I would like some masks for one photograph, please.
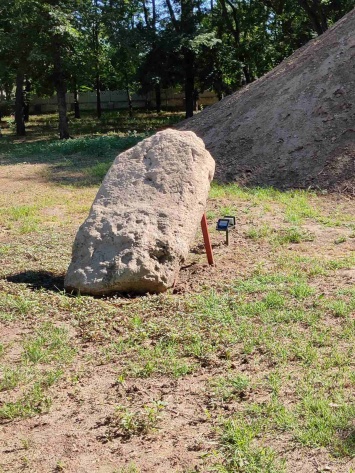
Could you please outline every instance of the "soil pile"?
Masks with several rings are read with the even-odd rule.
[[[355,182],[355,8],[320,37],[313,40],[263,77],[190,119],[179,124],[178,128],[193,131],[204,140],[206,146],[216,161],[216,179],[222,181],[236,181],[245,185],[271,185],[282,188],[289,187],[310,187],[340,190],[354,192]]]

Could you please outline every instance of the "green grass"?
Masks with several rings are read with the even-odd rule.
[[[351,206],[347,200],[305,191],[281,191],[270,188],[245,189],[235,184],[212,186],[207,212],[211,230],[218,216],[235,213],[238,223],[228,248],[220,244],[220,234],[211,231],[217,267],[207,268],[201,254],[190,254],[177,292],[133,298],[110,298],[74,297],[63,290],[63,278],[70,258],[71,246],[76,230],[86,216],[99,185],[115,155],[149,134],[149,117],[140,124],[123,117],[127,126],[126,131],[110,130],[105,137],[91,133],[98,121],[86,119],[86,131],[76,124],[80,136],[66,142],[55,141],[51,135],[33,137],[26,143],[19,143],[6,136],[0,153],[3,173],[6,181],[7,165],[25,162],[41,166],[26,166],[32,186],[17,177],[17,166],[12,168],[8,184],[16,186],[16,193],[6,185],[0,199],[0,224],[4,231],[4,243],[0,245],[0,366],[1,422],[22,426],[22,418],[47,414],[49,419],[68,393],[66,404],[81,416],[96,416],[83,391],[88,388],[95,390],[90,402],[98,402],[97,412],[104,404],[105,412],[100,418],[90,419],[113,451],[122,440],[133,443],[137,435],[143,447],[152,446],[163,428],[162,439],[178,424],[183,439],[187,429],[195,428],[202,461],[201,471],[219,471],[227,473],[289,473],[287,462],[295,448],[301,461],[316,452],[324,462],[337,466],[354,458],[354,400],[355,292],[350,278],[355,264],[355,257],[351,248]],[[116,117],[108,115],[99,126],[113,128]],[[52,116],[35,125],[44,129],[53,127]],[[189,413],[175,418],[178,403]],[[139,460],[126,471],[138,471],[142,464]],[[29,444],[25,457],[30,459],[34,447]],[[58,461],[66,468],[67,458],[64,454]],[[330,229],[336,228],[337,245]],[[172,422],[161,422],[166,415]],[[165,389],[169,400],[165,405]],[[316,227],[315,235],[308,230]]]
[[[83,137],[61,141],[55,140],[49,141],[45,140],[19,144],[17,143],[5,145],[1,153],[3,164],[18,164],[24,162],[34,164],[47,164],[48,168],[44,176],[47,180],[66,185],[71,185],[83,187],[91,186],[100,183],[114,159],[119,153],[133,146],[149,135],[143,133],[135,135],[122,135]],[[17,218],[22,217],[26,208],[21,209],[16,207],[9,211]],[[28,212],[36,209],[32,207],[27,209]],[[7,212],[8,208],[4,208],[1,212]]]
[[[9,392],[20,389],[21,394],[19,398],[13,401],[3,402],[0,408],[0,419],[12,420],[20,417],[29,417],[49,411],[52,401],[48,392],[49,388],[60,380],[66,367],[72,362],[76,352],[65,328],[55,326],[50,322],[45,322],[36,329],[32,335],[23,337],[21,359],[17,361],[15,367],[6,358],[6,351],[3,363],[0,367],[2,374],[0,378],[0,391]]]
[[[57,327],[48,322],[37,329],[33,336],[25,340],[23,346],[23,358],[26,363],[49,363],[53,361],[64,364],[70,362],[75,353],[69,342],[68,332],[65,328]]]
[[[233,399],[239,399],[245,397],[248,388],[250,383],[250,379],[244,375],[240,375],[234,376],[230,375],[230,376],[211,379],[209,385],[211,398],[218,402],[218,401],[227,402]]]
[[[154,401],[148,405],[144,405],[142,409],[136,410],[132,410],[124,406],[117,406],[113,415],[106,420],[107,427],[106,434],[107,439],[111,440],[116,437],[121,437],[127,440],[128,439],[133,436],[142,436],[157,429],[161,414],[165,407],[164,403],[160,401]]]
[[[38,210],[37,206],[33,205],[21,205],[19,206],[15,206],[8,208],[4,207],[0,209],[0,223],[9,229],[17,228],[18,232],[21,234],[33,232],[38,230],[38,225],[39,221]]]
[[[280,244],[298,243],[305,242],[311,242],[314,240],[314,236],[310,232],[304,231],[296,227],[291,227],[279,231],[277,235],[273,239],[274,242]]]
[[[247,230],[246,235],[246,237],[251,239],[256,240],[262,239],[269,236],[273,231],[271,227],[267,224],[257,227],[253,227]]]
[[[243,425],[239,419],[232,419],[225,422],[221,439],[223,447],[223,453],[226,458],[222,465],[219,465],[217,471],[224,473],[240,472],[241,473],[282,473],[285,471],[282,462],[278,461],[276,452],[268,446],[256,446],[254,443],[255,438],[259,433],[258,428],[253,425]]]
[[[50,397],[46,393],[41,383],[37,382],[22,398],[14,402],[5,402],[0,408],[0,420],[13,420],[19,418],[24,418],[48,412],[52,402]]]

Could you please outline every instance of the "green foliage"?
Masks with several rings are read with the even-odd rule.
[[[85,0],[62,0],[35,2],[28,0],[3,0],[1,7],[0,24],[0,88],[5,92],[7,104],[2,103],[2,112],[11,112],[12,92],[16,74],[21,71],[31,83],[31,92],[26,93],[52,94],[57,78],[54,74],[56,63],[55,54],[59,53],[60,65],[68,91],[122,88],[129,94],[140,89],[144,94],[158,87],[183,86],[186,81],[188,70],[193,73],[194,87],[199,90],[213,89],[221,97],[264,74],[317,34],[321,33],[329,26],[354,7],[352,0],[342,0],[336,3],[324,2],[303,7],[296,1],[266,3],[260,0],[254,2],[238,0],[212,2],[210,7],[200,0],[193,4],[185,1],[177,2],[120,2],[116,0],[108,2]],[[287,216],[291,223],[300,223],[291,214]],[[188,54],[192,62],[189,70],[186,63]]]
[[[351,427],[351,422],[355,413],[354,405],[345,402],[339,403],[329,401],[329,398],[325,398],[312,394],[305,396],[299,406],[299,416],[301,421],[300,428],[296,430],[296,437],[299,442],[310,447],[318,447],[320,446],[327,447],[331,445],[335,455],[355,455],[355,445],[352,438],[353,434],[347,435],[344,443],[338,436],[338,432],[349,432]]]

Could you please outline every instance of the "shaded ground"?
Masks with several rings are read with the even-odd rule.
[[[183,116],[183,112],[166,112],[156,113],[152,111],[144,110],[134,110],[132,118],[127,111],[121,110],[119,111],[103,111],[101,118],[98,119],[95,112],[83,111],[80,119],[75,119],[72,112],[68,112],[69,127],[72,138],[100,136],[104,134],[114,135],[121,134],[130,135],[148,133],[163,127],[170,126],[181,120]],[[55,139],[59,139],[58,126],[58,114],[50,113],[51,114],[31,115],[26,125],[26,137],[13,137],[16,128],[13,116],[2,117],[1,128],[3,136],[1,142],[2,144],[10,142],[15,144],[32,142]]]
[[[208,268],[199,233],[176,287],[169,294],[136,298],[95,299],[88,297],[72,297],[62,291],[63,277],[70,258],[71,245],[78,226],[86,216],[97,186],[74,187],[53,182],[46,163],[1,166],[0,227],[0,442],[2,471],[18,472],[173,472],[212,471],[254,473],[313,473],[325,471],[349,473],[355,469],[354,343],[355,339],[355,242],[354,201],[338,194],[320,195],[298,191],[282,193],[271,189],[243,190],[236,186],[213,186],[207,212],[217,266]],[[214,230],[216,219],[226,214],[236,214],[238,224],[228,248],[224,244],[224,236]]]
[[[201,137],[216,161],[216,178],[224,182],[238,182],[245,185],[272,185],[281,188],[295,187],[304,188],[339,189],[354,194],[355,184],[355,81],[355,39],[353,34],[355,27],[355,9],[325,33],[307,44],[265,76],[177,126],[181,129],[191,130]]]

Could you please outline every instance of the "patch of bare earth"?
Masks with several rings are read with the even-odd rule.
[[[78,352],[74,362],[70,364],[61,380],[49,388],[52,404],[48,412],[28,418],[2,419],[0,427],[0,464],[4,472],[27,472],[114,473],[133,465],[140,471],[148,473],[211,471],[216,460],[223,461],[223,455],[218,453],[220,417],[227,418],[243,410],[245,402],[265,403],[271,398],[270,390],[258,385],[230,403],[213,400],[208,387],[210,379],[225,375],[227,371],[235,375],[243,374],[260,381],[274,368],[268,354],[257,350],[250,354],[238,354],[227,361],[221,356],[200,364],[193,373],[177,378],[165,375],[153,374],[147,378],[129,376],[121,378],[122,365],[127,361],[123,352],[117,361],[105,361],[102,356],[105,326],[98,341],[82,339],[75,317],[65,305],[69,297],[61,296],[62,305],[57,311],[58,296],[54,287],[35,288],[32,284],[34,296],[40,297],[45,309],[1,323],[0,342],[9,348],[5,356],[11,358],[14,366],[20,357],[20,350],[16,344],[30,333],[42,320],[72,324],[70,335]],[[223,234],[212,231],[211,235],[216,263],[214,267],[207,266],[201,235],[199,235],[173,291],[177,302],[190,294],[199,293],[210,287],[217,291],[238,279],[245,279],[259,271],[281,271],[280,260],[285,264],[298,256],[317,258],[325,261],[354,256],[355,240],[348,225],[326,226],[313,219],[305,219],[301,229],[312,235],[312,240],[279,245],[272,239],[288,226],[280,204],[271,203],[266,210],[243,199],[230,198],[210,200],[208,210],[218,217],[226,204],[235,205],[238,226],[231,234],[230,245],[225,247]],[[35,233],[14,236],[14,230],[6,228],[1,236],[2,243],[17,245],[17,256],[12,253],[2,255],[1,290],[15,296],[32,286],[25,281],[13,277],[24,271],[46,271],[61,278],[69,262],[71,241],[81,218],[67,218],[65,226],[57,224],[51,234]],[[295,442],[288,432],[264,437],[263,444],[271,447],[285,460],[287,473],[318,473],[325,471],[336,473],[349,473],[355,466],[355,459],[336,459],[324,448],[306,448]],[[48,185],[43,177],[43,166],[27,166],[3,167],[0,178],[6,196],[4,205],[30,204],[36,196],[48,193]],[[346,267],[332,273],[312,278],[310,284],[325,294],[334,292],[336,288],[350,289],[354,287],[354,267]],[[146,412],[146,407],[161,406],[153,426],[147,432],[139,433],[117,422],[119,409],[126,408],[129,413]],[[315,204],[322,208],[323,215],[332,216],[336,207],[344,214],[353,215],[354,202],[339,195],[313,196]],[[291,404],[295,401],[293,388],[298,378],[299,365],[290,363],[287,367],[290,377],[289,385],[282,386],[280,396]],[[45,217],[70,214],[70,207],[57,203],[41,211]],[[248,230],[266,224],[271,230],[267,236],[255,239],[248,237]],[[72,189],[53,187],[53,192],[61,198],[80,199]],[[131,301],[115,299],[104,302],[111,309],[121,305],[130,306]],[[0,394],[0,407],[12,397],[5,391]],[[117,309],[117,330],[128,330],[126,326],[120,327],[120,316]],[[86,196],[86,204],[90,205],[89,195],[95,193],[93,188]],[[48,253],[44,251],[46,240],[50,242]],[[110,333],[108,342],[115,342],[115,336]],[[212,218],[209,227],[214,228],[216,218]],[[149,315],[146,321],[154,320],[155,315]],[[329,319],[330,327],[335,319]]]
[[[178,380],[167,379],[131,380],[121,384],[117,382],[114,366],[105,366],[89,372],[76,386],[62,384],[55,397],[55,401],[49,414],[2,426],[2,438],[4,447],[2,459],[2,465],[5,471],[21,471],[21,456],[26,454],[34,471],[53,471],[60,460],[65,464],[65,471],[76,472],[112,472],[133,462],[144,472],[186,471],[195,468],[199,471],[203,463],[202,454],[208,452],[214,444],[213,433],[204,412],[204,403],[200,402],[206,375],[191,376]],[[148,434],[126,438],[118,434],[113,438],[109,438],[110,416],[114,415],[117,404],[129,405],[131,409],[139,409],[155,400],[160,400],[167,404],[162,411],[156,429]],[[27,453],[23,451],[23,439],[29,440],[30,447]]]

